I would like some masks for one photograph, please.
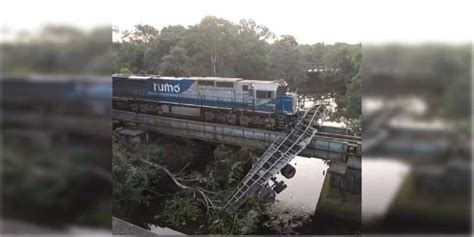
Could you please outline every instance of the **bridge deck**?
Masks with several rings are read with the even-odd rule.
[[[243,146],[264,150],[278,137],[286,136],[284,132],[273,131],[222,124],[210,123],[198,121],[143,114],[137,114],[132,112],[113,110],[112,115],[114,120],[133,124],[137,129],[190,138],[203,140],[211,142],[228,144],[232,145]],[[341,134],[316,133],[316,135],[300,155],[303,156],[329,160],[346,162],[350,157],[356,156],[360,158],[361,145],[360,138]]]

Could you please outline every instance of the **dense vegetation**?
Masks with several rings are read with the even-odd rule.
[[[232,155],[211,160],[214,155],[209,145],[201,144],[196,144],[197,141],[169,138],[170,137],[148,144],[135,144],[125,143],[118,139],[114,139],[113,154],[113,174],[114,178],[113,201],[113,214],[124,219],[134,219],[130,208],[137,205],[146,207],[153,205],[156,222],[161,225],[165,225],[189,234],[247,234],[254,233],[264,220],[265,208],[260,201],[252,199],[240,210],[234,215],[229,215],[221,209],[225,201],[250,167],[251,163],[249,150],[232,148]]]
[[[39,139],[32,144],[26,140],[7,134],[1,157],[2,166],[1,170],[2,180],[2,217],[9,219],[15,219],[59,227],[66,227],[72,224],[106,228],[110,228],[111,196],[111,188],[112,182],[110,168],[110,151],[107,145],[96,141],[94,145],[84,144],[79,144],[71,142],[49,145],[43,144],[51,142],[45,138]]]
[[[1,63],[0,71],[4,74],[26,75],[34,73],[53,74],[61,73],[66,74],[78,74],[82,73],[107,75],[111,73],[112,69],[112,56],[111,35],[112,31],[110,26],[98,27],[89,31],[85,31],[71,26],[56,26],[50,25],[45,27],[37,33],[29,32],[25,32],[17,36],[16,41],[8,42],[1,42],[0,45],[2,52],[0,55]]]
[[[209,76],[238,77],[265,80],[284,79],[289,81],[306,79],[308,72],[317,69],[325,69],[325,78],[332,79],[349,80],[358,73],[360,65],[360,45],[351,45],[340,43],[333,45],[325,45],[321,43],[310,45],[300,45],[292,35],[275,36],[267,27],[258,24],[252,20],[241,20],[237,25],[224,19],[208,16],[198,24],[187,27],[176,25],[169,26],[159,30],[150,25],[136,25],[134,29],[121,32],[121,40],[114,43],[114,72],[120,72],[147,73],[174,76]],[[115,33],[119,33],[117,28]]]

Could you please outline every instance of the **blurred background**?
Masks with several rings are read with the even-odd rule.
[[[316,7],[306,7],[307,1],[291,5],[265,1],[229,4],[216,2],[206,5],[199,1],[195,1],[200,10],[216,15],[224,13],[218,6],[226,9],[231,16],[239,19],[253,17],[260,22],[267,23],[261,19],[274,13],[284,20],[279,31],[295,34],[291,29],[320,36],[320,40],[362,42],[362,120],[363,132],[362,203],[363,233],[406,234],[467,234],[471,231],[472,143],[472,52],[470,25],[472,15],[469,1],[451,1],[447,4],[400,1],[379,5],[372,1],[342,2],[334,1],[318,2]],[[180,11],[187,7],[192,13],[197,7],[188,7],[181,1],[175,1],[178,14],[168,6],[157,4],[154,8],[142,1],[135,8],[123,3],[111,6],[108,2],[32,1],[8,1],[2,3],[2,26],[0,31],[1,141],[1,234],[110,234],[111,216],[111,119],[110,110],[112,58],[112,15],[124,22],[134,8],[134,22],[140,22],[139,17],[153,18],[153,14],[139,13],[144,7],[168,16],[189,17]],[[196,13],[193,17],[200,18],[204,17]],[[296,27],[296,21],[305,26]],[[264,9],[271,6],[273,10]]]
[[[111,46],[112,29],[110,25],[90,25],[86,27],[70,24],[61,24],[54,22],[41,22],[45,25],[23,29],[3,25],[1,43],[1,69],[2,145],[1,166],[2,188],[1,196],[2,200],[1,210],[2,234],[111,234],[111,189],[112,185],[111,170],[111,84],[110,76],[112,51]]]
[[[471,128],[471,89],[472,47],[470,43],[445,43],[389,44],[363,44],[362,57],[362,102],[363,150],[362,189],[363,225],[364,233],[395,233],[438,234],[471,234],[471,175],[472,171],[471,156],[472,143]]]

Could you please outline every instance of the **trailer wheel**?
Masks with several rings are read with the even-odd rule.
[[[281,169],[281,173],[285,178],[290,179],[295,176],[296,171],[295,167],[291,166],[293,165],[287,164],[286,166]]]

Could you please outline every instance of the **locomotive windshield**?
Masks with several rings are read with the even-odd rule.
[[[256,98],[259,99],[269,99],[273,98],[273,92],[271,91],[256,91]]]

